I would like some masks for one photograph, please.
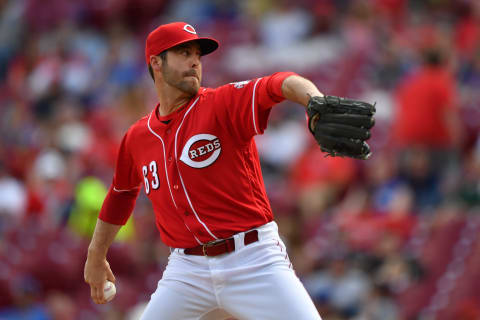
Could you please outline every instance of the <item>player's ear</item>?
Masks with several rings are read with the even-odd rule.
[[[160,71],[162,66],[162,60],[159,56],[151,55],[150,58],[150,64],[153,70],[156,71]]]

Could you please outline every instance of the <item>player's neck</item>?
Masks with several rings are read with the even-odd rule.
[[[159,116],[166,116],[170,114],[190,101],[192,97],[181,91],[177,89],[173,90],[170,86],[170,88],[162,88],[156,87],[157,94],[159,99]]]

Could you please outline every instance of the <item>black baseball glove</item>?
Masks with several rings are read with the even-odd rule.
[[[370,130],[374,124],[375,105],[360,101],[332,96],[315,96],[310,98],[307,108],[308,124],[310,130],[314,136],[322,151],[327,153],[331,156],[345,156],[360,159],[367,159],[371,154],[370,147],[365,141],[370,138]]]

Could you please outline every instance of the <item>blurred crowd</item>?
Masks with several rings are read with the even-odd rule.
[[[373,155],[368,161],[324,157],[306,128],[304,110],[287,102],[273,109],[267,132],[257,138],[267,192],[296,272],[310,293],[324,319],[374,320],[379,319],[480,319],[480,2],[473,0],[373,0],[369,1],[351,0],[103,0],[0,0],[0,319],[136,319],[153,291],[167,262],[169,250],[160,242],[151,206],[144,195],[140,195],[132,218],[122,230],[110,251],[109,260],[117,280],[117,295],[111,303],[99,307],[91,302],[89,288],[83,281],[83,267],[87,248],[102,202],[111,181],[118,145],[126,129],[155,106],[155,93],[143,59],[146,34],[161,23],[186,20],[201,34],[215,37],[222,43],[218,52],[203,58],[204,86],[214,86],[258,77],[278,71],[294,71],[312,80],[325,93],[376,102],[377,114],[371,140]]]

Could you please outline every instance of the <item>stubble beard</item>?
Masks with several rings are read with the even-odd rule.
[[[199,82],[194,82],[188,81],[184,79],[185,73],[181,75],[177,71],[173,70],[165,63],[162,72],[163,78],[166,83],[171,86],[183,92],[192,97],[196,95],[199,89]]]

